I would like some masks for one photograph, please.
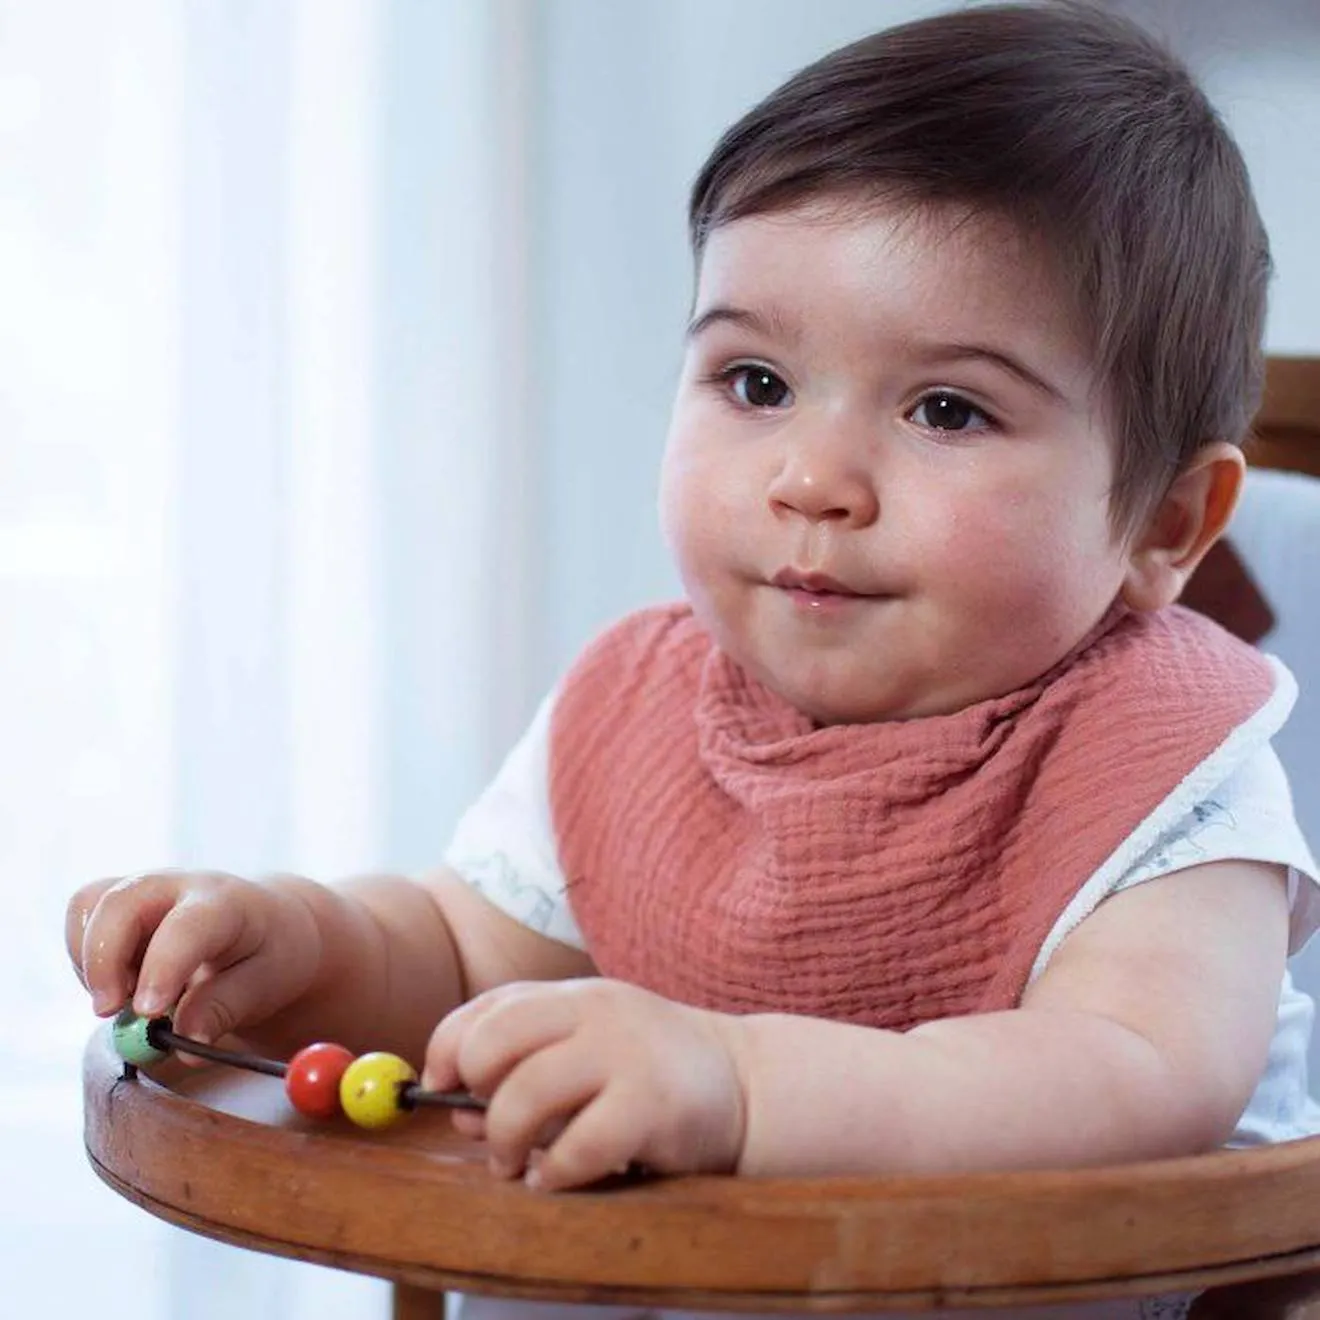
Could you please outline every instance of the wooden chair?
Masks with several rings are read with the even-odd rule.
[[[1253,436],[1246,451],[1252,469],[1294,472],[1320,478],[1320,358],[1276,357],[1269,359],[1263,400],[1253,425]],[[1183,594],[1182,602],[1209,614],[1235,634],[1253,643],[1265,638],[1276,622],[1272,609],[1247,570],[1240,551],[1241,537],[1231,533],[1212,548]]]
[[[1254,466],[1296,471],[1320,477],[1320,357],[1277,356],[1268,360],[1264,397],[1254,425],[1255,439],[1248,452]]]
[[[557,1197],[487,1178],[479,1148],[457,1137],[442,1114],[419,1112],[401,1127],[370,1136],[342,1123],[315,1127],[289,1110],[277,1080],[219,1067],[188,1070],[171,1061],[127,1080],[101,1029],[89,1043],[84,1070],[87,1149],[96,1171],[116,1190],[164,1219],[234,1244],[392,1279],[396,1320],[440,1320],[445,1288],[551,1300],[624,1303],[690,1310],[841,1311],[1022,1305],[1205,1289],[1192,1311],[1196,1320],[1320,1320],[1320,1137],[1264,1149],[1079,1171],[921,1177],[752,1180],[707,1177],[633,1182]],[[1272,361],[1253,462],[1320,474],[1320,359]],[[1269,593],[1241,618],[1269,626]]]

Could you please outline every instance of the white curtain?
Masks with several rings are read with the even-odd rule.
[[[460,806],[475,791],[532,707],[525,432],[524,71],[527,13],[522,0],[432,6],[371,0],[226,0],[210,3],[0,0],[0,583],[6,645],[0,650],[0,898],[7,916],[0,1055],[9,1095],[0,1109],[0,1258],[6,1266],[5,1314],[184,1320],[234,1316],[357,1317],[386,1314],[385,1284],[224,1248],[162,1225],[98,1184],[81,1152],[80,1052],[95,1022],[64,961],[59,935],[66,896],[82,880],[166,864],[322,876],[433,863]]]
[[[0,898],[5,916],[0,992],[9,1007],[0,1034],[6,1101],[0,1108],[0,1251],[19,1312],[94,1313],[119,1260],[142,1262],[146,1315],[167,1315],[155,1302],[161,1262],[154,1223],[94,1184],[80,1144],[79,1053],[93,1020],[64,962],[59,932],[66,893],[78,881],[170,854],[175,799],[170,711],[175,671],[167,613],[176,587],[166,514],[175,477],[179,349],[177,334],[179,215],[171,195],[180,159],[181,31],[167,2],[112,14],[110,6],[0,5],[0,614],[5,642],[0,650]]]

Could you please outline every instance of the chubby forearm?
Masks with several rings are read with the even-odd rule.
[[[1210,1149],[1228,1140],[1264,1069],[1277,1014],[1279,987],[1287,952],[1288,909],[1283,868],[1250,862],[1207,863],[1133,888],[1107,900],[1068,937],[1015,1010],[940,1020],[902,1034],[781,1015],[726,1019],[745,1097],[745,1137],[740,1169],[760,1173],[923,1171],[1062,1167],[1171,1156]]]
[[[294,876],[272,877],[267,883],[289,903],[291,921],[305,921],[314,934],[317,957],[314,978],[304,994],[266,1022],[243,1030],[244,1041],[284,1056],[315,1040],[335,1040],[356,1051],[388,1050],[420,1064],[428,1037],[440,1018],[463,999],[464,990],[458,957],[442,912],[426,886],[403,876],[376,875],[325,885]]]
[[[430,1035],[442,1018],[466,999],[508,982],[554,980],[595,975],[589,955],[541,934],[501,910],[450,869],[440,867],[414,878],[384,875],[362,877],[326,886],[296,877],[274,877],[269,883],[288,899],[291,919],[311,924],[318,960],[307,991],[245,1039],[259,1038],[288,1052],[316,1039],[335,1039],[354,1050],[389,1050],[421,1067]]]
[[[1229,1093],[1218,1103],[1189,1092],[1190,1080],[1179,1066],[1140,1034],[1114,1021],[1086,1012],[1017,1010],[941,1021],[903,1034],[778,1014],[727,1020],[744,1090],[745,1122],[740,1173],[778,1176],[1064,1167],[1176,1155],[1211,1148],[1227,1138],[1241,1108]]]

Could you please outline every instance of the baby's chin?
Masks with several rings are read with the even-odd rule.
[[[802,674],[754,664],[744,666],[770,690],[812,720],[817,727],[901,722],[954,715],[969,708],[1004,696],[1023,684],[1007,680],[1001,683],[984,682],[969,686],[964,675],[949,675],[946,682],[913,680],[901,687],[893,681],[894,675],[870,675],[826,673]]]
[[[890,722],[914,718],[930,713],[945,713],[936,702],[923,701],[920,693],[900,693],[890,686],[883,688],[850,675],[793,672],[762,664],[744,665],[763,684],[819,727]]]
[[[846,698],[813,697],[805,700],[791,701],[820,728],[853,725],[892,723],[949,713],[949,710],[933,706],[928,709],[919,703],[901,703],[890,701],[862,701]]]
[[[907,663],[865,665],[845,648],[829,647],[816,650],[800,647],[769,629],[733,625],[702,598],[691,599],[695,615],[722,649],[749,675],[819,727],[894,722],[951,715],[979,702],[1001,696],[1016,687],[1017,673],[1005,674],[961,665],[941,666],[936,656],[907,657]]]

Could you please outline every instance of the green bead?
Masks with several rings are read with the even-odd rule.
[[[114,1049],[125,1062],[139,1066],[151,1064],[168,1057],[168,1051],[162,1051],[151,1044],[148,1038],[148,1028],[152,1019],[141,1017],[135,1014],[131,1007],[126,1007],[117,1016],[112,1027],[112,1038]]]

